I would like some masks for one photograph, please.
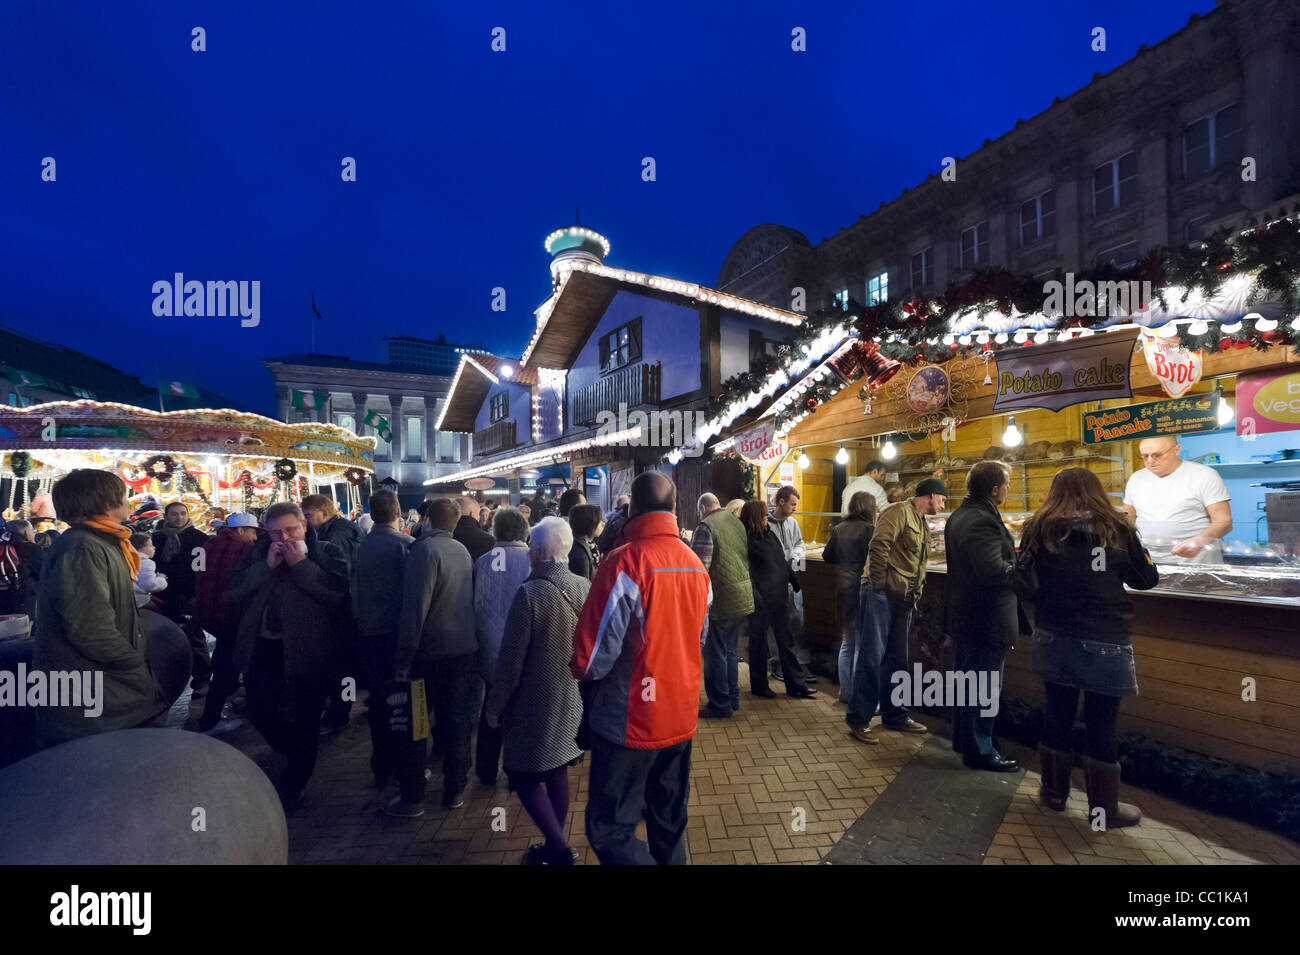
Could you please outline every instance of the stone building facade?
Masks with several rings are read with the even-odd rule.
[[[360,435],[376,436],[375,481],[390,479],[398,483],[398,493],[405,508],[417,505],[425,496],[424,481],[459,469],[470,459],[470,436],[437,431],[436,423],[451,382],[450,376],[425,373],[412,367],[356,361],[335,356],[295,354],[263,360],[275,379],[278,418],[290,423],[313,420],[336,424]],[[328,396],[314,410],[303,410],[293,406],[292,391],[321,392]],[[364,422],[370,410],[387,420],[392,433],[391,442],[379,439],[375,427]]]
[[[942,293],[948,284],[968,278],[977,266],[1000,266],[1047,280],[1059,272],[1084,270],[1110,261],[1122,267],[1150,248],[1194,242],[1220,227],[1241,228],[1300,211],[1300,6],[1288,0],[1222,0],[1213,12],[1193,16],[1184,28],[1085,86],[956,162],[954,182],[935,174],[816,246],[794,229],[769,223],[756,226],[739,239],[723,263],[717,288],[785,309],[797,306],[795,289],[804,289],[807,312],[850,298],[862,303]]]

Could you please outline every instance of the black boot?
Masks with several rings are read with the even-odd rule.
[[[1042,768],[1042,776],[1039,795],[1041,801],[1051,809],[1059,812],[1064,810],[1069,795],[1071,774],[1073,763],[1073,752],[1053,748],[1041,743],[1038,750]]]
[[[1141,820],[1141,812],[1136,806],[1118,801],[1121,764],[1102,762],[1085,756],[1084,762],[1085,778],[1091,818],[1092,811],[1098,808],[1103,809],[1102,830],[1108,830],[1136,825]]]

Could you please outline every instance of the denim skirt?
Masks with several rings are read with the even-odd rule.
[[[1038,628],[1033,634],[1035,671],[1047,682],[1074,687],[1084,691],[1114,696],[1138,695],[1138,687],[1132,646],[1096,641],[1063,637]]]

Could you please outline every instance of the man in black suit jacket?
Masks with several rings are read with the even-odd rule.
[[[982,461],[973,468],[967,477],[967,496],[945,525],[945,544],[947,567],[946,630],[955,644],[956,670],[997,675],[1000,694],[1006,649],[1013,643],[1019,629],[1017,599],[1012,587],[1015,559],[1013,539],[1003,524],[997,507],[1005,501],[1010,486],[1007,468],[997,461]],[[997,754],[992,733],[995,716],[982,716],[980,702],[967,699],[967,705],[954,708],[953,745],[969,768],[1006,772],[1019,771],[1018,764]]]
[[[479,557],[491,551],[496,544],[492,535],[482,529],[477,520],[479,504],[470,497],[461,497],[455,500],[461,514],[453,533],[453,538],[468,550],[472,561],[477,561]]]

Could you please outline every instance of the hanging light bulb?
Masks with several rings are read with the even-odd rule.
[[[1015,447],[1021,444],[1023,439],[1020,431],[1016,425],[1014,415],[1010,415],[1008,419],[1007,427],[1002,436],[1002,442],[1005,447]]]
[[[1024,344],[1028,339],[1028,334],[1026,330],[1020,329],[1014,334],[1014,341],[1018,344]]]
[[[897,449],[891,439],[887,439],[881,450],[881,457],[886,460],[891,460],[895,458],[897,454]]]
[[[1196,320],[1190,324],[1188,331],[1190,335],[1197,336],[1208,334],[1208,323],[1203,320]]]
[[[1223,393],[1222,386],[1218,385],[1215,390],[1219,400],[1218,406],[1217,417],[1219,427],[1225,427],[1234,420],[1235,414],[1233,407],[1227,400]]]
[[[846,448],[841,444],[835,456],[835,462],[840,465],[847,465],[849,461],[849,454]]]
[[[1271,331],[1277,328],[1278,323],[1275,319],[1269,318],[1261,318],[1256,321],[1255,325],[1256,331],[1265,332]]]
[[[1035,344],[1046,344],[1049,339],[1049,333],[1045,330],[1041,330],[1035,334],[1034,338]]]
[[[994,341],[999,344],[1004,344],[1008,342],[1009,338],[1005,332],[1001,332],[994,337]]]
[[[802,452],[797,460],[798,466],[802,469],[806,469],[811,465],[811,461],[806,452]]]

